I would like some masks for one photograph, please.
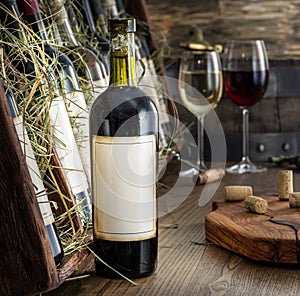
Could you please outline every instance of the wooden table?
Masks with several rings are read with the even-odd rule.
[[[265,295],[269,296],[276,295],[300,295],[300,268],[295,266],[288,267],[284,266],[267,265],[259,262],[254,262],[209,243],[205,237],[205,226],[204,221],[205,215],[211,211],[212,198],[205,205],[199,206],[199,197],[204,185],[197,185],[187,199],[176,209],[159,219],[159,254],[157,271],[150,277],[134,280],[139,285],[134,285],[123,279],[117,280],[105,279],[94,274],[93,269],[93,258],[84,263],[83,268],[87,270],[88,277],[65,282],[57,290],[43,294],[48,296],[69,295],[75,296],[80,295],[173,295],[227,295],[234,296],[247,295],[260,296]],[[238,175],[226,174],[212,199],[220,199],[222,195],[222,188],[226,185],[251,185],[256,195],[271,195],[277,192],[277,173],[280,168],[267,164],[268,170],[262,173]],[[176,167],[173,162],[169,171],[162,180],[165,185],[172,185],[176,177]],[[294,169],[295,191],[300,191],[300,172]],[[185,186],[183,185],[174,194],[174,200],[178,199]],[[160,192],[165,192],[167,188],[162,188]]]

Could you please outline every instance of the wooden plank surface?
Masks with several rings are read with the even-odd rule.
[[[115,280],[105,279],[94,274],[93,267],[93,257],[83,265],[88,269],[88,277],[66,282],[58,289],[45,294],[46,296],[73,295],[71,296],[86,295],[199,295],[263,295],[267,296],[290,295],[300,295],[300,269],[280,266],[281,265],[267,265],[251,261],[212,244],[207,241],[205,235],[205,217],[212,209],[212,200],[200,207],[199,198],[204,187],[200,185],[195,187],[190,196],[176,209],[159,220],[159,254],[158,269],[152,276],[136,280],[137,287],[124,280]],[[234,175],[226,174],[213,198],[220,199],[223,187],[227,185],[252,185],[256,194],[271,195],[275,193],[277,189],[276,181],[278,169],[269,165],[268,171],[260,174]],[[172,174],[175,170],[172,163],[169,170],[164,179],[164,184],[173,184],[177,174]],[[295,170],[295,190],[300,190],[300,173]],[[180,189],[174,195],[175,200],[180,194]]]

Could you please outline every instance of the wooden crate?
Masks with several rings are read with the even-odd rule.
[[[56,267],[52,254],[45,226],[40,211],[34,189],[20,144],[16,133],[10,111],[2,86],[0,86],[0,263],[0,295],[32,295],[51,290],[57,287],[74,272],[78,265],[88,254],[88,250],[72,253],[74,254],[65,258],[59,268]],[[82,227],[78,214],[74,219],[74,223],[79,231]],[[66,194],[72,195],[67,185],[61,185]],[[58,168],[55,173],[57,179],[63,180],[60,176],[61,172]]]

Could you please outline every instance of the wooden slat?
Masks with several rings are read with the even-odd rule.
[[[62,266],[58,268],[58,275],[61,283],[63,282],[73,274],[77,269],[81,262],[82,261],[88,257],[89,253],[88,249],[84,248],[83,249],[79,251],[75,251],[74,253],[63,260],[62,265]]]
[[[1,281],[0,290],[0,295],[24,295],[43,292],[51,287],[56,287],[59,281],[48,238],[37,200],[22,150],[17,136],[3,89],[1,84],[0,89],[0,263],[0,277]]]

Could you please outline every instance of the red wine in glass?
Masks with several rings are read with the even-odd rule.
[[[245,107],[249,107],[253,105],[259,101],[263,96],[266,90],[268,82],[269,71],[265,70],[251,71],[237,70],[227,71],[222,72],[224,73],[224,85],[225,91],[230,99],[239,106]]]
[[[267,88],[269,75],[269,69],[268,58],[264,42],[263,40],[228,40],[224,46],[223,65],[223,71],[224,89],[228,97],[242,110],[243,122],[243,155],[241,161],[237,164],[226,169],[227,172],[239,174],[261,172],[266,170],[266,168],[257,166],[251,162],[249,155],[249,107],[257,103],[263,96]]]

